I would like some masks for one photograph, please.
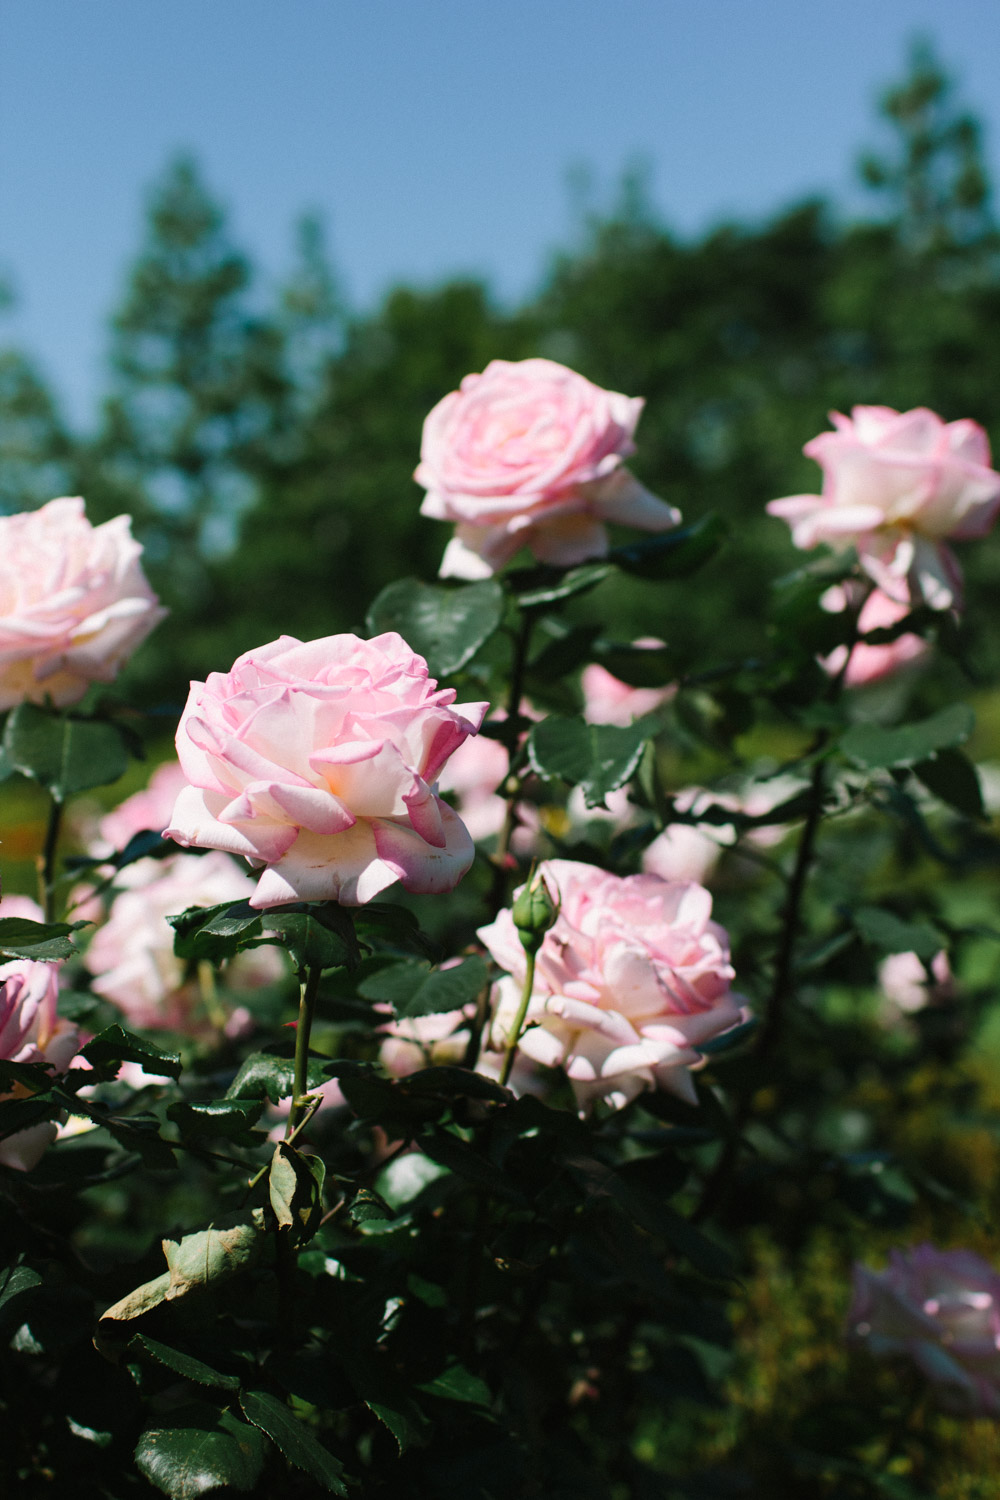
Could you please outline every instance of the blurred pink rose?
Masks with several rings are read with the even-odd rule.
[[[583,1111],[598,1097],[619,1108],[644,1089],[663,1087],[692,1102],[696,1096],[688,1070],[700,1062],[697,1047],[745,1019],[743,1005],[729,987],[734,976],[725,931],[711,920],[711,895],[695,883],[669,883],[649,874],[619,877],[582,863],[554,859],[539,866],[550,887],[558,890],[562,907],[538,954],[528,1028],[519,1044],[528,1057],[543,1065],[564,1067]],[[493,957],[515,981],[502,981],[493,1032],[494,1047],[510,1026],[527,962],[508,909],[478,933]]]
[[[0,1058],[25,1063],[46,1061],[55,1072],[64,1073],[79,1049],[82,1040],[76,1027],[57,1014],[59,986],[59,964],[19,960],[0,965]],[[0,1164],[18,1170],[31,1170],[57,1135],[56,1122],[45,1122],[22,1130],[0,1141]],[[0,918],[17,917],[42,922],[42,909],[27,896],[5,896],[0,904]],[[22,1091],[17,1089],[0,1097],[17,1097]]]
[[[710,879],[724,850],[741,843],[735,823],[689,823],[669,824],[647,848],[642,855],[642,870],[668,880],[705,882]],[[792,777],[782,776],[747,784],[737,791],[709,790],[697,787],[686,788],[672,796],[676,810],[696,815],[713,806],[756,817],[767,814],[806,786]],[[742,844],[761,849],[772,847],[785,837],[788,828],[774,823],[748,829],[742,836]]]
[[[568,368],[544,358],[513,362],[493,360],[482,374],[466,375],[459,390],[446,395],[426,417],[416,481],[427,490],[421,509],[424,515],[458,524],[440,568],[441,576],[486,577],[504,566],[523,546],[543,561],[567,566],[608,552],[607,521],[659,532],[678,524],[680,513],[648,492],[621,463],[635,451],[633,436],[644,402],[602,389]]]
[[[93,977],[91,989],[121,1009],[129,1027],[166,1028],[194,1033],[215,1029],[215,1022],[227,1035],[240,1034],[248,1018],[242,1008],[226,1014],[225,1021],[201,1014],[199,984],[173,950],[173,930],[165,919],[190,907],[248,900],[255,884],[227,855],[217,851],[204,856],[178,854],[166,861],[139,860],[131,869],[133,882],[113,898],[106,924],[97,929],[83,960]],[[239,953],[226,967],[227,986],[234,991],[279,981],[285,970],[279,950],[265,946]]]
[[[949,1411],[966,1416],[1000,1416],[1000,1275],[980,1257],[966,1250],[940,1250],[926,1244],[907,1251],[892,1250],[887,1268],[880,1273],[856,1264],[854,1271],[854,1296],[848,1319],[850,1338],[865,1345],[874,1357],[905,1357],[911,1359],[936,1389],[940,1404]]]
[[[194,682],[177,733],[178,755],[190,785],[181,792],[165,835],[186,846],[226,849],[264,867],[250,904],[259,907],[305,900],[336,900],[349,905],[365,904],[398,879],[407,890],[427,893],[453,890],[472,862],[475,846],[457,814],[437,795],[436,781],[448,758],[479,726],[489,704],[454,705],[455,690],[438,690],[424,663],[395,632],[366,641],[344,633],[304,644],[288,636],[240,657],[229,674],[211,674],[206,684]]]
[[[847,687],[863,686],[878,681],[926,654],[929,645],[921,637],[907,632],[892,642],[879,645],[860,642],[853,648],[844,681]],[[892,598],[880,589],[875,589],[869,595],[858,616],[858,630],[861,634],[895,625],[910,612],[910,604]],[[842,612],[848,602],[845,590],[838,586],[827,591],[821,602],[834,613]],[[841,644],[822,661],[823,668],[833,677],[841,670],[847,654],[847,647]]]
[[[154,770],[147,787],[133,794],[105,815],[100,821],[97,839],[91,841],[89,852],[96,857],[102,857],[123,849],[136,834],[148,830],[162,833],[169,822],[176,798],[187,785],[187,779],[178,761],[169,761],[162,764]]]
[[[479,842],[500,832],[506,814],[506,801],[499,791],[508,774],[509,756],[505,747],[498,741],[478,733],[458,746],[441,772],[438,784],[440,792],[455,792],[459,813],[473,840]]]
[[[111,682],[127,657],[165,615],[140,567],[141,546],[130,535],[130,517],[120,516],[94,528],[86,518],[81,498],[60,498],[36,510],[0,518],[0,711],[25,700],[40,703],[49,698],[59,706],[78,702],[92,682]]]
[[[823,541],[836,550],[856,546],[862,566],[885,593],[899,601],[946,609],[961,599],[962,576],[957,560],[945,541],[981,538],[989,532],[1000,508],[1000,476],[992,469],[989,442],[985,431],[970,419],[948,423],[923,407],[902,414],[890,408],[857,406],[850,417],[830,413],[836,431],[823,433],[805,445],[804,451],[822,466],[824,479],[822,495],[797,495],[771,502],[766,510],[790,523],[794,545],[808,550]]]
[[[655,711],[675,693],[676,689],[673,684],[655,688],[634,687],[617,678],[599,663],[589,663],[581,673],[581,687],[584,698],[583,715],[588,722],[595,724],[610,724],[626,727],[635,720]],[[664,643],[657,638],[643,637],[634,642],[634,646],[649,649],[661,647]]]
[[[462,1062],[470,1037],[466,1009],[395,1021],[388,1021],[379,1029],[385,1038],[380,1046],[379,1059],[389,1074],[396,1078],[403,1078],[427,1066],[457,1065]],[[469,1015],[475,1007],[468,1007]]]
[[[878,977],[880,987],[891,1008],[911,1015],[930,1004],[939,1004],[955,998],[955,985],[947,953],[941,950],[930,962],[930,972],[915,952],[892,953],[879,964]]]

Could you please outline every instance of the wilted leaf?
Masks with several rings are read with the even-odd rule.
[[[269,1171],[269,1193],[271,1206],[280,1227],[291,1231],[293,1243],[297,1245],[306,1243],[318,1229],[323,1210],[322,1192],[325,1176],[325,1165],[321,1158],[304,1154],[283,1140],[276,1146]]]

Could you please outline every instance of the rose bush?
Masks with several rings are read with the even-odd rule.
[[[177,854],[166,861],[140,860],[126,870],[129,886],[114,896],[105,924],[99,927],[86,951],[85,964],[93,977],[91,988],[120,1009],[128,1026],[196,1032],[223,1027],[229,1035],[251,1020],[245,1008],[210,1016],[203,1013],[197,979],[187,972],[187,966],[174,954],[174,933],[166,918],[190,908],[247,900],[253,894],[254,883],[227,855],[215,850],[205,856]],[[285,968],[277,949],[264,946],[238,954],[227,967],[227,979],[233,990],[253,988],[280,980]]]
[[[0,710],[26,700],[39,703],[47,698],[60,707],[79,701],[92,682],[112,682],[123,662],[165,615],[140,567],[141,546],[131,536],[129,517],[122,515],[94,528],[87,519],[81,498],[59,498],[35,511],[0,517]]]
[[[821,495],[797,495],[770,502],[768,512],[789,522],[795,545],[806,550],[822,542],[837,550],[855,545],[863,568],[891,598],[946,609],[961,598],[961,568],[945,540],[981,538],[990,530],[1000,509],[1000,475],[992,469],[989,442],[984,429],[970,419],[947,423],[924,407],[901,413],[886,407],[855,406],[850,418],[836,412],[830,414],[836,431],[822,433],[805,445],[804,452],[819,463],[824,473]]]
[[[850,1338],[864,1345],[875,1358],[905,1357],[912,1361],[934,1386],[940,1405],[958,1414],[1000,1417],[1000,1275],[976,1254],[962,1249],[939,1250],[927,1243],[907,1251],[893,1250],[884,1272],[858,1265],[854,1269],[854,1294],[848,1320]]]
[[[567,566],[607,552],[606,521],[662,532],[680,522],[679,512],[647,491],[621,462],[635,451],[633,436],[644,401],[604,390],[559,363],[539,358],[515,362],[493,360],[482,374],[471,374],[437,404],[426,418],[416,479],[426,490],[422,514],[456,523],[456,532],[445,552],[440,574],[470,578],[489,577],[525,546],[543,561]]]
[[[411,892],[451,891],[471,864],[475,846],[460,819],[435,791],[436,779],[451,753],[478,729],[489,704],[454,705],[455,690],[437,690],[424,661],[391,631],[367,642],[347,633],[304,643],[288,636],[241,656],[228,674],[211,674],[206,683],[193,683],[177,732],[178,756],[190,785],[181,792],[165,835],[183,845],[227,850],[263,867],[251,904],[257,907],[333,898],[349,905],[364,904],[398,879]]]
[[[616,876],[585,863],[556,859],[540,865],[540,873],[560,899],[560,910],[538,953],[527,1029],[519,1046],[536,1063],[564,1068],[582,1110],[601,1097],[618,1108],[644,1089],[663,1087],[690,1101],[696,1097],[689,1070],[701,1061],[696,1047],[738,1024],[746,1015],[741,999],[730,990],[734,976],[725,931],[711,920],[712,897],[696,883],[667,882],[654,875]],[[526,974],[526,959],[510,910],[505,910],[478,935],[515,984],[501,982],[493,1031],[494,1046],[508,1030]]]

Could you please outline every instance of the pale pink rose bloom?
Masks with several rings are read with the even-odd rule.
[[[927,1243],[907,1251],[892,1250],[887,1268],[881,1273],[857,1264],[854,1270],[854,1296],[848,1319],[849,1338],[865,1345],[875,1358],[900,1357],[911,1359],[935,1388],[940,1405],[959,1415],[1000,1417],[1000,1276],[987,1262],[968,1250],[939,1250]]]
[[[696,1097],[689,1070],[701,1062],[697,1047],[744,1020],[747,1011],[730,987],[734,975],[725,931],[711,920],[711,895],[695,883],[667,882],[648,874],[620,877],[575,861],[553,860],[540,865],[540,872],[559,894],[561,909],[538,954],[527,1030],[520,1045],[528,1057],[544,1065],[564,1068],[583,1112],[599,1097],[619,1108],[645,1089],[662,1087],[693,1103]],[[515,982],[504,990],[492,1032],[495,1049],[511,1025],[518,989],[526,974],[526,959],[509,909],[478,933],[488,950]]]
[[[672,684],[657,688],[633,687],[616,677],[599,663],[589,663],[581,672],[581,687],[584,698],[583,716],[589,722],[595,724],[612,724],[625,728],[635,720],[655,711],[676,692],[676,687]],[[632,643],[637,647],[653,649],[663,646],[663,642],[657,638],[643,637]]]
[[[83,959],[93,978],[91,988],[122,1010],[127,1026],[145,1028],[165,1028],[196,1033],[212,1030],[212,1020],[200,1013],[200,996],[197,980],[188,977],[186,964],[173,953],[174,932],[165,918],[191,908],[248,900],[255,883],[220,851],[203,856],[177,854],[166,861],[140,860],[132,869],[137,882],[115,895],[105,924],[96,931]],[[281,955],[274,947],[265,946],[240,953],[226,967],[227,986],[236,991],[279,981],[285,971]],[[227,1016],[226,1032],[245,1030],[246,1012],[235,1011]]]
[[[23,1063],[46,1062],[54,1072],[66,1072],[82,1041],[76,1026],[57,1014],[59,987],[59,964],[18,960],[0,965],[0,1058]],[[0,1164],[18,1170],[31,1170],[57,1135],[56,1122],[45,1122],[27,1128],[0,1141]],[[41,908],[28,897],[12,895],[0,900],[0,918],[17,917],[40,922],[44,919]],[[0,1095],[5,1098],[16,1097],[19,1091]]]
[[[962,577],[958,562],[945,541],[981,538],[989,532],[1000,508],[1000,476],[992,469],[989,442],[984,429],[970,419],[946,423],[930,410],[919,408],[902,414],[887,407],[857,406],[849,419],[836,411],[830,415],[836,431],[823,433],[806,444],[804,451],[823,467],[823,494],[794,496],[770,502],[766,510],[790,523],[794,545],[807,550],[822,542],[838,550],[854,545],[863,567],[887,595],[901,602],[925,603],[936,609],[948,608],[961,600]]]
[[[96,857],[102,857],[123,849],[135,835],[148,830],[161,833],[168,825],[176,799],[187,784],[187,779],[178,761],[170,761],[159,765],[153,772],[147,787],[131,795],[104,816],[100,821],[97,838],[90,843],[89,852]]]
[[[471,1035],[467,1023],[475,1007],[463,1009],[384,1023],[380,1030],[385,1037],[380,1046],[379,1059],[389,1074],[396,1078],[403,1078],[428,1066],[461,1065]]]
[[[441,564],[440,575],[482,579],[497,571],[525,546],[544,562],[564,566],[607,554],[607,521],[657,532],[677,525],[680,512],[648,492],[621,462],[635,451],[633,436],[644,402],[602,389],[567,367],[546,359],[536,358],[516,362],[493,360],[482,374],[470,374],[434,407],[424,422],[420,463],[413,477],[427,490],[421,514],[458,524]]]
[[[346,905],[365,904],[398,879],[409,892],[452,891],[471,864],[475,846],[460,818],[438,795],[435,783],[449,757],[480,726],[489,704],[454,705],[455,691],[437,689],[425,663],[392,631],[367,641],[346,633],[306,643],[287,636],[240,657],[229,674],[211,674],[206,683],[194,682],[177,731],[178,756],[190,785],[181,792],[165,835],[184,845],[224,849],[264,867],[250,904],[260,908],[304,900],[337,900]]]
[[[646,849],[642,857],[643,870],[667,880],[706,882],[713,876],[724,849],[738,844],[738,834],[735,824],[706,823],[675,823],[668,825]],[[787,777],[777,777],[751,784],[739,792],[687,787],[673,797],[678,811],[697,814],[713,805],[754,817],[767,813],[794,794],[804,784]],[[786,837],[787,829],[780,825],[765,825],[745,831],[744,842],[756,848],[769,848]]]
[[[130,536],[130,517],[120,516],[94,528],[86,518],[81,498],[60,498],[33,511],[0,518],[0,711],[27,700],[41,704],[47,697],[60,706],[78,702],[92,682],[112,682],[122,664],[167,612],[160,606],[140,567],[141,545]]]
[[[892,642],[879,645],[860,642],[853,647],[844,682],[847,687],[863,686],[880,680],[925,655],[928,649],[928,643],[918,635],[906,633]],[[860,634],[895,625],[910,612],[910,604],[893,598],[877,588],[870,593],[859,614],[857,625]],[[848,604],[847,594],[842,587],[836,586],[825,593],[820,603],[832,613],[840,613]],[[832,677],[841,670],[847,655],[847,645],[840,645],[820,662]]]
[[[922,960],[913,952],[891,954],[883,960],[878,969],[878,980],[881,991],[891,1007],[908,1014],[917,1012],[929,1004],[938,1004],[954,998],[955,990],[954,980],[946,952],[940,951],[930,962],[930,977]]]

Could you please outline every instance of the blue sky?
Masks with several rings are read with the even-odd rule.
[[[882,84],[900,74],[909,38],[924,31],[961,81],[963,97],[990,123],[1000,70],[1000,4],[995,0],[648,0],[0,0],[0,266],[14,283],[19,303],[0,330],[35,353],[77,423],[89,423],[104,380],[105,322],[140,238],[143,190],[177,149],[192,149],[231,215],[233,232],[268,278],[288,266],[293,222],[304,209],[320,210],[349,299],[364,307],[395,280],[435,281],[452,272],[481,272],[508,298],[537,283],[549,252],[570,235],[567,168],[585,162],[605,199],[627,160],[643,155],[651,165],[654,198],[668,224],[693,233],[726,216],[759,217],[815,189],[857,201],[851,170],[859,148],[877,138],[873,107]],[[1000,177],[1000,146],[991,130],[986,145],[995,176]]]

